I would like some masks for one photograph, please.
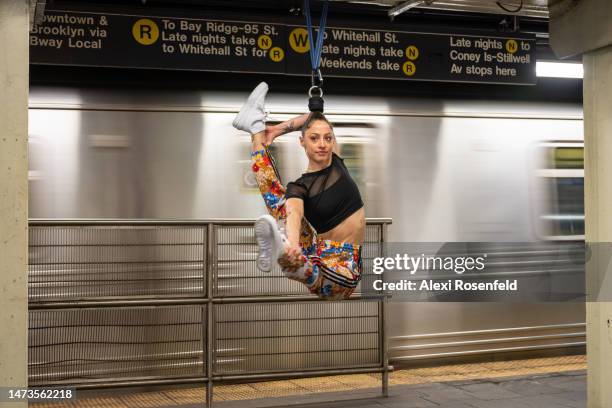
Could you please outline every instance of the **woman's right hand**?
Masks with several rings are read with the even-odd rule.
[[[280,257],[278,261],[281,267],[285,270],[290,272],[294,272],[298,269],[303,266],[304,262],[302,258],[302,253],[301,248],[297,245],[292,245],[288,244],[285,248],[284,254]]]
[[[296,244],[288,244],[285,250],[285,253],[289,260],[293,262],[300,260],[301,261],[302,252],[300,246]]]

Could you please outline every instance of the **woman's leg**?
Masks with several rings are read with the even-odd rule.
[[[310,292],[326,300],[337,300],[349,298],[361,280],[362,270],[361,250],[359,246],[350,244],[325,240],[318,243],[309,252],[303,254],[303,266],[294,269],[284,255],[279,258],[279,262],[285,274],[291,279],[299,281],[305,284]]]
[[[360,246],[344,243],[325,240],[317,243],[316,250],[316,257],[320,258],[320,263],[318,267],[318,276],[315,284],[311,289],[312,292],[317,294],[321,298],[333,300],[348,298],[353,292],[361,280],[362,272],[362,267],[361,250]]]
[[[286,208],[285,188],[282,184],[273,166],[273,160],[266,149],[256,150],[258,146],[254,146],[252,154],[252,169],[254,173],[265,204],[268,211],[277,221],[282,229],[286,224],[285,222],[287,217]],[[302,250],[302,255],[301,259],[290,258],[283,252],[278,261],[284,273],[291,279],[296,280],[310,287],[314,281],[312,268],[307,262],[309,254],[313,253],[316,234],[308,222],[304,219],[302,219],[300,230],[300,247]]]
[[[286,218],[285,198],[286,188],[282,185],[278,171],[274,168],[273,159],[266,148],[278,137],[287,133],[300,129],[307,119],[309,114],[304,114],[274,126],[266,126],[265,131],[252,135],[252,146],[251,150],[252,166],[257,182],[259,188],[269,213],[278,221],[284,221]]]
[[[273,165],[273,159],[269,154],[263,143],[265,136],[263,131],[253,136],[253,145],[251,154],[252,168],[261,194],[268,211],[277,221],[282,222],[286,219],[286,210],[285,206],[286,200],[285,196],[286,190],[282,184],[276,170]]]
[[[268,127],[265,132],[261,132],[253,135],[253,139],[251,156],[252,160],[252,170],[268,211],[278,222],[284,225],[286,218],[286,190],[281,181],[273,163],[273,159],[266,148],[265,139],[278,130],[272,127]],[[311,248],[315,240],[316,234],[314,230],[307,221],[303,218],[300,229],[300,245],[304,251]],[[288,121],[276,126],[282,129],[287,127],[279,127],[291,121]],[[295,122],[300,123],[299,116]]]

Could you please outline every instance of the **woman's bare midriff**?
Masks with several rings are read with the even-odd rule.
[[[365,211],[363,207],[351,215],[331,230],[318,235],[318,240],[330,240],[340,242],[345,242],[360,245],[363,243],[365,231]]]

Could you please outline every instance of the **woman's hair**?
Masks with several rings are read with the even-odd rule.
[[[311,112],[306,121],[301,128],[301,135],[304,136],[307,130],[311,127],[314,122],[319,121],[323,121],[328,124],[330,128],[333,132],[333,127],[330,121],[325,117],[323,113],[319,112]]]

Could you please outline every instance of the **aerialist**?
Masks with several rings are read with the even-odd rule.
[[[252,136],[252,169],[270,215],[260,216],[255,225],[255,234],[259,249],[257,265],[260,270],[270,272],[274,262],[278,262],[286,276],[302,283],[313,293],[324,299],[341,299],[349,297],[359,282],[362,274],[361,246],[365,230],[365,212],[359,191],[342,159],[337,155],[338,147],[331,124],[322,113],[316,112],[300,116],[274,126],[265,126],[264,102],[269,87],[263,81],[253,91],[233,122],[235,128],[249,132]],[[304,148],[309,162],[307,170],[300,178],[284,187],[273,165],[273,160],[266,148],[275,138],[295,130],[301,130],[300,143]]]

